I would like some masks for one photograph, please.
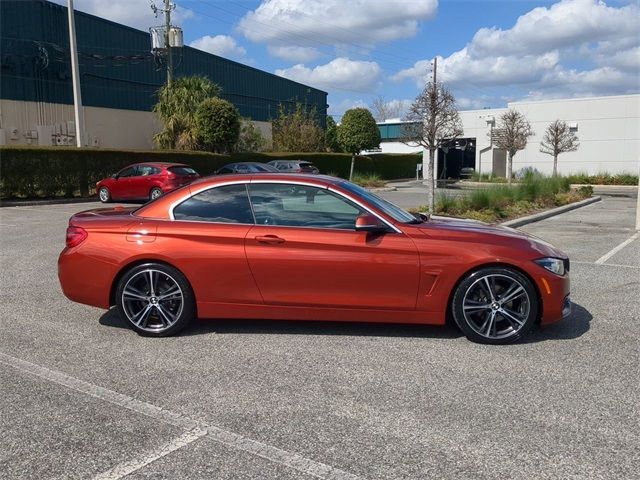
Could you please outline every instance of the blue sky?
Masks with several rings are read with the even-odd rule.
[[[519,0],[486,1],[471,0],[176,0],[175,23],[183,27],[186,44],[325,90],[329,93],[329,112],[337,118],[349,107],[370,105],[379,96],[400,111],[416,96],[430,72],[432,59],[438,55],[438,77],[454,91],[461,109],[503,106],[510,100],[555,98],[636,93],[640,90],[640,3],[636,1],[563,0],[554,2]],[[77,9],[146,30],[150,25],[161,23],[152,14],[147,0],[74,0]]]

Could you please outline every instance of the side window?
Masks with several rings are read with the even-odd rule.
[[[340,196],[322,188],[292,184],[266,184],[255,183],[249,185],[250,196],[257,224],[262,225],[273,225],[307,227],[314,228],[354,229],[356,217],[365,211],[359,207]]]
[[[224,223],[254,224],[254,222],[245,184],[237,184],[212,188],[194,195],[174,208],[173,213],[175,220],[191,220]]]
[[[137,175],[142,176],[146,176],[153,175],[159,173],[159,169],[156,168],[151,166],[143,165],[141,165],[137,167],[138,171]]]
[[[120,177],[129,177],[136,176],[136,167],[128,167],[119,172],[118,175]]]
[[[232,169],[229,167],[223,167],[217,171],[217,174],[226,174],[233,173]]]

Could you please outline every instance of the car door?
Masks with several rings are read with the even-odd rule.
[[[137,166],[129,166],[119,172],[112,185],[112,198],[124,200],[134,198],[131,193],[132,178],[136,175]]]
[[[419,256],[413,241],[402,233],[373,234],[354,230],[356,217],[365,210],[343,197],[324,188],[284,183],[252,183],[248,186],[256,223],[248,233],[245,242],[248,262],[266,304],[281,305],[411,310],[415,309],[419,276]]]
[[[149,165],[138,165],[136,175],[132,177],[131,192],[134,198],[148,198],[151,190],[154,186],[160,186],[160,169]]]

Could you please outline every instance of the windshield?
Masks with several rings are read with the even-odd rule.
[[[401,208],[365,189],[355,184],[346,181],[339,184],[342,188],[359,196],[399,222],[406,223],[419,223],[420,221],[413,215]]]

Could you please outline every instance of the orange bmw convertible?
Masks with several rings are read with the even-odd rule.
[[[106,309],[116,306],[123,319],[139,334],[151,336],[175,335],[195,319],[236,318],[376,322],[412,324],[444,324],[450,318],[471,341],[500,344],[519,340],[537,323],[546,324],[565,318],[571,311],[568,256],[546,242],[516,230],[467,220],[437,219],[413,215],[353,183],[329,176],[285,174],[256,174],[204,178],[137,208],[99,208],[71,216],[66,235],[66,245],[59,258],[59,278],[65,296],[74,301]]]

